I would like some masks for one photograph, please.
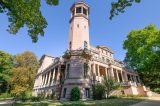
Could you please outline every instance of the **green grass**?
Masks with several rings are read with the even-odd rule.
[[[118,98],[116,99],[107,99],[99,100],[83,101],[76,101],[78,102],[68,101],[65,102],[55,101],[50,102],[46,101],[42,101],[38,103],[28,102],[20,102],[13,105],[11,106],[128,106],[142,101],[145,99],[135,98]]]

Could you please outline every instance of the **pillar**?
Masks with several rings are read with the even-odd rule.
[[[108,79],[108,74],[106,66],[105,69],[106,76]]]
[[[114,74],[112,66],[109,71],[110,71],[109,74],[110,72],[110,77],[113,78],[114,78]]]
[[[56,82],[60,83],[60,75],[61,65],[58,65],[57,76]]]
[[[124,82],[124,77],[123,72],[124,71],[120,70],[121,72],[122,82]]]
[[[119,79],[118,70],[116,70],[117,81],[120,82]]]
[[[99,70],[100,72],[99,67],[99,65],[97,65],[98,69],[97,67],[98,71],[98,82],[99,80],[100,74]]]
[[[54,81],[55,75],[55,67],[53,70],[53,75],[51,85],[54,85]]]

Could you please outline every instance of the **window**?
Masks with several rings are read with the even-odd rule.
[[[65,98],[67,88],[64,88],[63,93],[63,98]]]
[[[76,9],[76,13],[81,13],[82,11],[81,7],[77,7]]]
[[[70,51],[72,47],[72,42],[70,40],[69,47]]]
[[[89,88],[85,88],[85,92],[83,93],[85,93],[85,97],[88,98],[90,97]]]
[[[86,63],[84,63],[84,78],[88,77],[87,76],[88,70],[88,64]]]
[[[69,78],[69,74],[70,64],[67,64],[67,76],[65,77]]]
[[[77,24],[78,29],[79,28],[79,24]]]
[[[106,58],[102,57],[102,60],[105,61],[105,59]]]
[[[83,14],[87,15],[87,11],[84,7],[83,10]]]
[[[87,45],[88,45],[86,40],[85,42],[84,40],[84,48],[88,48]]]
[[[73,17],[75,13],[75,12],[73,9],[72,14]]]

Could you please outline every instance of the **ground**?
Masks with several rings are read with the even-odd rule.
[[[65,102],[55,101],[43,101],[39,103],[27,102],[19,103],[13,104],[12,101],[8,100],[6,101],[0,101],[0,106],[159,106],[160,102],[160,97],[153,97],[151,98],[125,98],[109,99],[100,100],[90,101],[83,101],[73,102],[69,101]]]

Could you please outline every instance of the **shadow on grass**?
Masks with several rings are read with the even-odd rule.
[[[39,103],[28,102],[27,104],[27,102],[17,103],[11,106],[129,106],[136,103],[143,101],[145,99],[135,98],[117,98],[115,99],[108,99],[98,100],[82,101],[64,101],[66,102],[60,101],[54,101],[50,102],[46,101],[43,101]]]

